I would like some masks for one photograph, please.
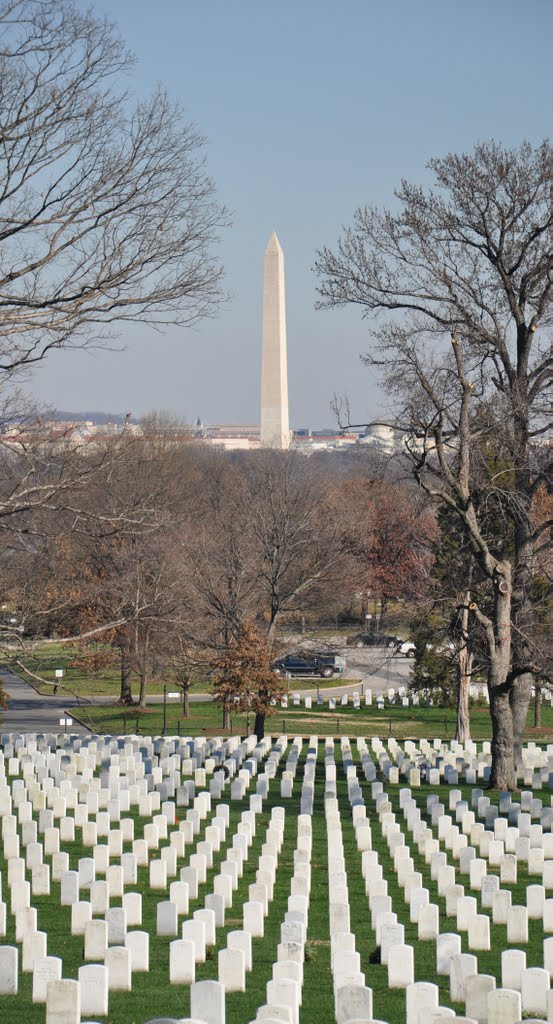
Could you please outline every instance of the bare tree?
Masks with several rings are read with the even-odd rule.
[[[493,591],[491,614],[473,600],[471,610],[485,633],[489,661],[488,678],[493,726],[492,787],[513,788],[533,679],[541,672],[530,638],[533,630],[533,579],[536,547],[551,525],[532,526],[531,501],[540,485],[550,481],[551,464],[539,442],[550,428],[550,386],[553,369],[551,323],[552,151],[547,141],[534,151],[528,143],[512,151],[493,142],[479,145],[472,154],[452,155],[430,162],[437,188],[427,191],[404,182],[397,193],[398,213],[358,210],[353,228],[346,232],[335,254],[326,248],[318,256],[322,305],[339,306],[354,302],[374,318],[373,335],[378,349],[368,359],[383,367],[386,383],[399,405],[398,423],[417,441],[410,448],[417,479],[437,501],[448,505],[469,535],[474,558]],[[512,550],[487,538],[474,495],[475,444],[479,436],[473,425],[475,404],[494,400],[502,416],[504,443],[508,446],[512,480],[507,488],[505,468],[492,483],[512,532]]]
[[[161,88],[146,101],[134,102],[120,84],[134,62],[111,23],[81,10],[70,0],[0,0],[0,250],[3,256],[0,277],[0,371],[6,374],[42,359],[50,349],[98,342],[112,334],[115,323],[137,320],[157,325],[188,324],[214,311],[219,296],[220,268],[209,252],[227,216],[215,201],[214,186],[204,170],[203,139]]]
[[[166,443],[162,435],[140,438],[124,435],[85,450],[64,449],[56,463],[50,451],[45,454],[45,483],[28,507],[15,509],[4,545],[5,578],[16,600],[25,634],[82,642],[93,636],[119,651],[121,664],[121,703],[132,702],[131,673],[139,675],[141,705],[145,701],[151,669],[169,630],[181,625],[186,612],[186,572],[181,559],[180,526],[186,514],[186,474],[189,446]],[[20,456],[13,471],[16,484],[23,478]],[[3,521],[0,501],[0,534]]]
[[[200,478],[196,485],[199,491],[197,515],[188,522],[183,538],[190,573],[192,601],[195,608],[195,633],[190,639],[207,651],[225,652],[245,621],[255,618],[259,608],[258,568],[254,554],[251,518],[247,492],[242,477],[235,464],[217,453],[214,458],[209,456],[201,461]]]
[[[324,473],[308,463],[303,455],[291,452],[265,451],[257,454],[244,465],[244,481],[248,491],[248,504],[260,605],[266,617],[268,636],[273,637],[280,615],[302,606],[306,600],[320,600],[326,590],[337,584],[344,572],[345,551],[344,534],[334,487]]]
[[[220,298],[221,267],[210,251],[228,217],[216,201],[214,187],[205,170],[204,139],[161,87],[147,100],[134,101],[124,82],[134,62],[111,23],[67,0],[0,0],[0,387],[2,395],[0,518],[3,563],[12,580],[3,579],[3,590],[12,585],[14,561],[38,564],[63,530],[81,537],[88,527],[92,535],[120,528],[124,517],[147,519],[152,509],[94,509],[95,529],[84,496],[94,473],[111,487],[105,468],[114,453],[98,458],[55,446],[37,421],[29,431],[30,420],[22,397],[12,389],[14,376],[46,357],[51,349],[106,343],[123,323],[135,320],[161,329],[170,324],[187,325],[215,312]],[[44,589],[45,605],[37,603],[38,581],[23,572],[17,582],[20,607],[33,610],[35,627],[67,612],[67,602]],[[90,625],[91,634],[118,628],[126,621],[123,608],[122,617],[108,618]],[[128,696],[129,646],[122,638],[122,680]],[[22,639],[19,621],[11,639]]]

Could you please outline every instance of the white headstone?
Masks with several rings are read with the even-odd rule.
[[[217,981],[208,980],[197,982],[191,985],[190,994],[191,1017],[209,1024],[225,1024],[225,994],[223,986]]]
[[[169,978],[171,984],[185,984],[190,985],[195,982],[195,945],[192,941],[184,939],[179,939],[170,943],[169,950],[170,954],[169,959]]]
[[[81,1024],[81,999],[79,982],[75,980],[55,980],[49,982],[47,987],[46,1004],[46,1024]]]
[[[81,1013],[88,1016],[106,1016],[108,1012],[108,969],[103,965],[92,964],[81,966],[78,971],[78,979],[81,990]]]

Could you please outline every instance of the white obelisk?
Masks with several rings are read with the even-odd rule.
[[[262,348],[261,411],[261,445],[281,449],[288,448],[291,437],[289,427],[286,336],[285,303],[284,260],[283,252],[276,234],[272,232],[264,256],[263,325]]]

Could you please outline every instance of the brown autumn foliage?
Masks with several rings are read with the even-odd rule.
[[[223,706],[223,727],[227,729],[231,710],[242,711],[252,711],[255,715],[264,718],[272,714],[274,709],[273,701],[279,700],[285,690],[282,679],[272,670],[273,655],[269,639],[260,635],[252,623],[246,622],[241,625],[229,642],[228,647],[212,660],[212,692],[215,701]]]

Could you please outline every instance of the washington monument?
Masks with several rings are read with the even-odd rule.
[[[262,348],[261,409],[261,444],[266,447],[285,449],[289,447],[291,437],[289,427],[286,335],[285,304],[284,257],[277,235],[273,231],[264,254],[263,323]]]

